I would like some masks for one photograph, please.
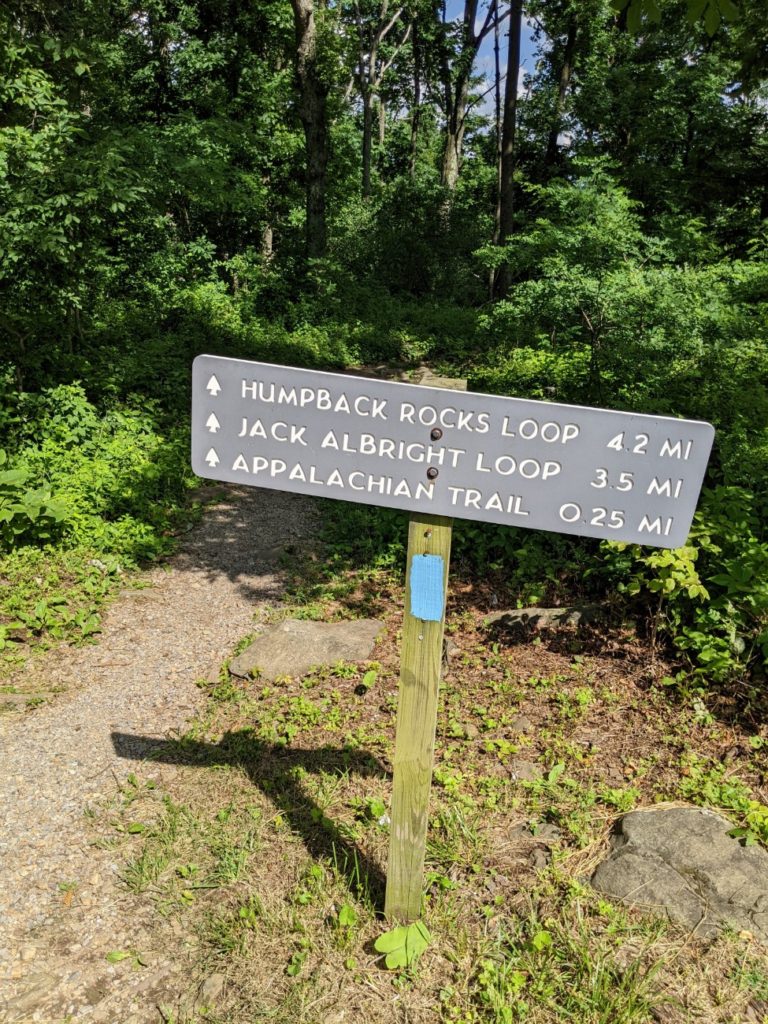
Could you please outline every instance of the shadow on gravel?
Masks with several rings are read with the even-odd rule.
[[[366,752],[337,748],[300,749],[275,746],[259,740],[248,729],[228,733],[216,744],[182,738],[171,741],[117,732],[110,734],[117,756],[184,766],[208,767],[226,765],[241,767],[284,816],[291,828],[301,836],[312,857],[330,859],[347,880],[351,892],[359,898],[366,899],[378,910],[384,909],[385,877],[379,865],[365,856],[358,848],[304,791],[300,781],[301,772],[354,773],[364,776],[389,777],[389,773],[377,758]]]
[[[236,585],[243,598],[253,602],[273,600],[283,592],[283,573],[279,564],[280,555],[285,549],[314,536],[318,528],[315,501],[305,496],[277,491],[223,485],[201,488],[197,497],[214,501],[174,555],[173,568],[178,572],[202,570],[210,581],[224,575]]]

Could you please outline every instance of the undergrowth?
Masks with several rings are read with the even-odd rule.
[[[91,402],[80,384],[55,386],[36,394],[24,394],[13,408],[4,410],[5,439],[0,484],[0,641],[6,662],[16,662],[32,647],[60,641],[85,641],[98,633],[100,612],[104,599],[126,580],[126,573],[172,551],[177,532],[188,520],[187,490],[194,479],[187,464],[187,431],[167,423],[152,402],[115,404],[105,409]]]

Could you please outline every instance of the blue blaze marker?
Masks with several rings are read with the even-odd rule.
[[[427,621],[439,621],[443,618],[444,604],[444,560],[442,556],[426,554],[414,556],[411,562],[409,581],[410,585],[410,613],[413,617]]]

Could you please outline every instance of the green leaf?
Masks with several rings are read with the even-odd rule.
[[[357,922],[357,915],[355,909],[351,904],[345,903],[339,910],[337,919],[339,927],[346,928],[352,928]]]
[[[747,827],[738,827],[733,829],[729,830],[728,835],[733,838],[737,838],[743,840],[743,845],[748,846],[755,845],[757,842],[757,838],[752,830]]]
[[[105,958],[109,964],[116,964],[132,956],[131,952],[119,950],[114,950],[106,954]]]
[[[417,960],[428,946],[431,940],[431,936],[426,926],[419,921],[407,926],[399,926],[379,936],[374,945],[376,951],[385,954],[385,963],[388,969],[408,968]]]
[[[552,946],[552,934],[545,930],[541,930],[535,934],[531,940],[531,945],[533,949],[539,952]]]
[[[376,683],[377,675],[377,671],[372,669],[366,672],[363,677],[361,684],[361,686],[367,690]]]
[[[6,470],[0,473],[0,485],[7,484],[20,484],[26,481],[29,475],[27,471],[23,469],[13,469],[9,470]]]
[[[308,954],[308,950],[304,949],[294,953],[286,969],[286,973],[288,976],[295,977],[300,973]]]
[[[387,807],[384,801],[379,798],[370,798],[366,806],[366,813],[367,817],[374,821],[378,821],[386,815],[387,811]]]
[[[711,0],[705,12],[704,19],[704,24],[708,35],[713,36],[719,27],[721,19],[719,10],[715,3]]]
[[[555,784],[563,773],[565,769],[565,764],[561,762],[554,765],[547,775],[547,782],[551,785]]]
[[[632,0],[627,12],[627,27],[632,34],[638,34],[642,26],[642,12],[640,0]]]
[[[730,22],[738,20],[740,16],[740,12],[738,6],[730,0],[717,0],[717,4],[721,15],[724,20]]]

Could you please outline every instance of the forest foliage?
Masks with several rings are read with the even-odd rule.
[[[67,596],[67,584],[101,593],[118,563],[131,565],[167,551],[191,480],[186,456],[190,364],[201,351],[333,370],[381,360],[407,366],[423,361],[468,379],[474,390],[707,419],[717,426],[716,444],[699,512],[686,547],[669,553],[466,523],[457,531],[458,560],[493,568],[526,600],[619,594],[675,644],[682,679],[701,685],[764,679],[768,651],[768,180],[768,20],[762,0],[529,0],[441,4],[435,0],[263,0],[9,0],[0,11],[0,534],[6,577],[23,584],[6,603],[0,640],[92,631],[93,615]],[[44,615],[35,616],[26,597],[45,558],[55,582]],[[398,518],[367,508],[368,533],[384,547],[403,530]],[[516,90],[515,32],[532,31],[537,55]]]

